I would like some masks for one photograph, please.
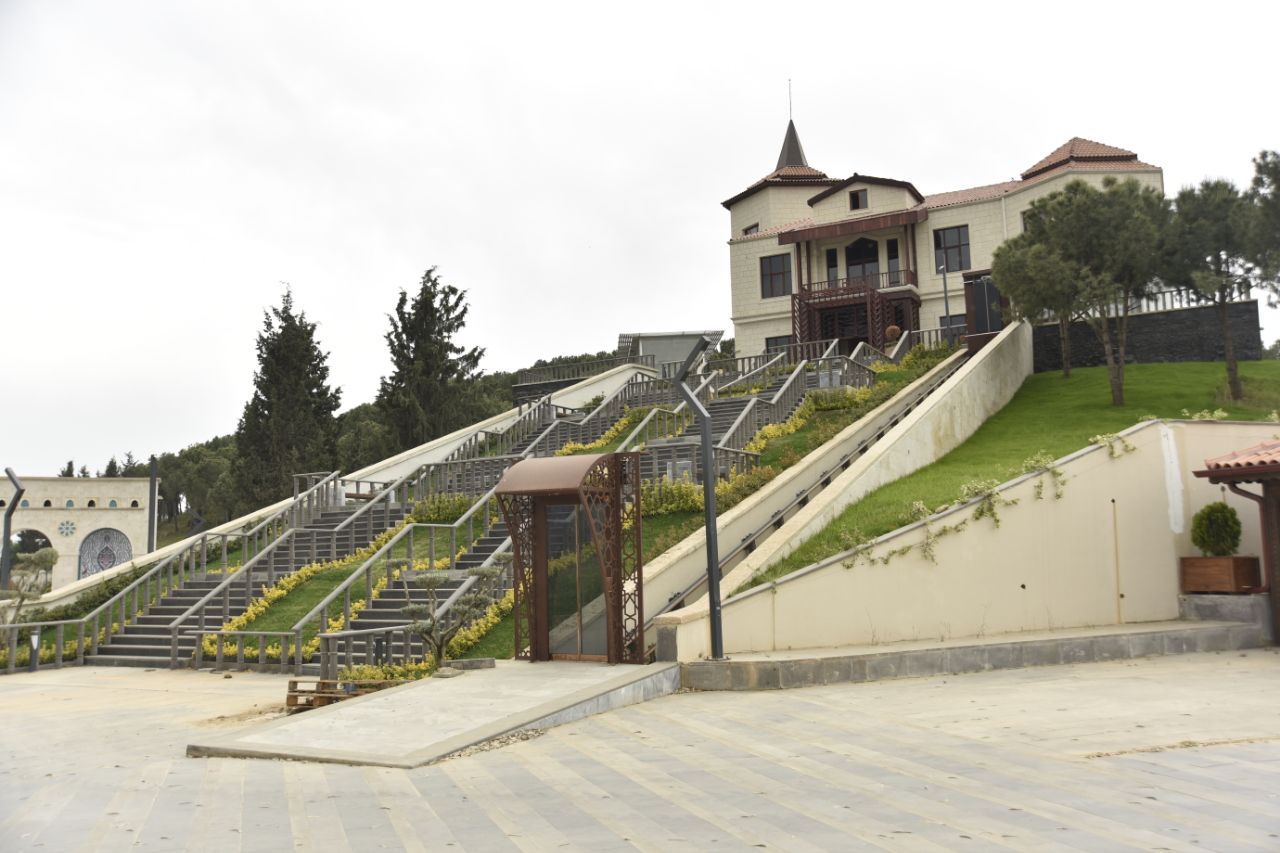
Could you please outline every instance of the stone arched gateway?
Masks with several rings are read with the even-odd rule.
[[[12,527],[16,530],[27,528],[38,530],[46,536],[59,556],[52,572],[51,584],[54,591],[87,576],[104,572],[102,565],[114,554],[116,567],[147,552],[154,506],[150,498],[150,479],[141,478],[21,477],[25,492],[13,508]],[[105,543],[112,554],[102,554],[103,544],[86,546],[85,539],[103,529],[114,531],[125,539],[113,538]],[[6,489],[0,489],[0,514],[9,509],[8,503],[14,498]],[[91,550],[93,559],[86,563],[85,557]]]
[[[77,579],[87,577],[131,560],[133,554],[131,542],[125,534],[113,528],[99,528],[86,536],[80,546],[77,575]]]

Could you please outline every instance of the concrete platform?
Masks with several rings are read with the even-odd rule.
[[[674,692],[679,688],[679,666],[673,663],[635,666],[556,661],[541,663],[499,661],[494,669],[469,671],[462,676],[446,679],[428,679],[250,727],[236,733],[189,743],[186,755],[194,757],[242,757],[286,759],[399,768],[424,766],[474,745],[515,731],[547,728]]]
[[[1251,622],[1217,621],[1170,621],[1025,633],[978,639],[970,638],[945,641],[919,641],[889,644],[734,654],[726,661],[699,661],[681,664],[681,686],[698,690],[746,690],[779,689],[841,683],[857,683],[897,678],[958,674],[1034,666],[1083,663],[1196,652],[1227,651],[1263,647],[1271,642],[1263,625]]]

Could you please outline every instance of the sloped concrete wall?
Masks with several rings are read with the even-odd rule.
[[[729,595],[759,573],[790,555],[795,549],[827,527],[844,509],[875,489],[933,463],[969,438],[989,418],[1011,399],[1031,371],[1031,326],[1022,323],[1008,327],[940,388],[847,469],[828,487],[722,580],[722,591]],[[655,625],[660,636],[665,629],[677,629],[680,660],[692,660],[709,655],[708,604],[705,598],[687,607],[659,617]]]
[[[1047,475],[1027,475],[1007,482],[999,494],[1017,504],[999,507],[1000,524],[973,518],[974,505],[958,507],[880,538],[861,557],[846,553],[725,601],[724,608],[725,649],[728,653],[990,636],[1025,631],[1157,621],[1178,618],[1178,557],[1196,554],[1189,541],[1190,519],[1200,507],[1221,497],[1219,489],[1190,474],[1208,458],[1269,439],[1276,429],[1271,423],[1147,422],[1121,434],[1134,450],[1116,454],[1094,445],[1058,461],[1067,480],[1059,500]],[[677,624],[676,649],[681,661],[705,657],[706,617]],[[1256,505],[1228,493],[1244,524],[1241,553],[1260,554],[1261,542]],[[930,534],[958,524],[964,529],[936,536],[932,561],[921,548]],[[1041,499],[1036,497],[1037,481],[1045,482]]]

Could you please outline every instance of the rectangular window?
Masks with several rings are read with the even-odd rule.
[[[867,209],[868,205],[868,191],[864,189],[849,192],[850,206],[851,210]]]
[[[791,294],[791,258],[789,254],[760,257],[761,291],[761,298],[771,298],[787,296]]]
[[[966,316],[963,314],[953,314],[949,316],[944,315],[939,317],[939,327],[945,329],[958,329],[963,330],[966,326]]]
[[[827,281],[832,282],[839,279],[839,257],[837,249],[826,249],[826,256]]]
[[[756,234],[759,230],[759,225],[757,222],[742,229],[743,236],[747,236]]]
[[[899,248],[897,239],[890,239],[886,241],[886,247],[888,271],[888,285],[893,286],[901,284],[900,267]]]
[[[954,272],[968,269],[970,265],[969,231],[967,224],[957,227],[934,230],[935,254],[935,269],[939,270],[945,265],[946,272]]]
[[[773,352],[784,349],[790,346],[792,341],[791,336],[780,336],[776,337],[767,337],[765,340],[765,347],[766,353]]]

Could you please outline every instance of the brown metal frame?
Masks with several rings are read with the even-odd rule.
[[[532,494],[497,494],[498,502],[512,536],[513,551],[515,656],[521,660],[551,660],[548,615],[548,573],[545,542],[547,537],[546,506],[575,503],[585,510],[602,572],[605,601],[607,662],[612,663],[643,663],[645,655],[643,630],[642,523],[640,508],[640,461],[638,453],[604,454],[590,467],[575,490]],[[568,656],[580,660],[601,659],[597,656]]]

